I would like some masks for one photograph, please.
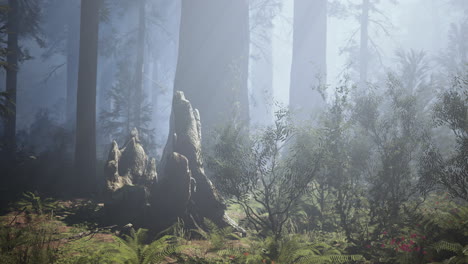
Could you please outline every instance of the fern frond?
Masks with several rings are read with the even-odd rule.
[[[215,253],[218,253],[216,254],[222,257],[227,256],[238,256],[242,255],[245,251],[245,249],[240,247],[230,247],[223,249],[219,250]]]
[[[312,263],[323,264],[339,264],[352,263],[365,260],[363,256],[359,255],[326,255],[322,256],[312,255],[308,255],[310,256],[305,256],[295,262],[295,263],[302,264]]]
[[[459,255],[463,254],[464,249],[463,246],[458,243],[453,243],[445,241],[439,241],[435,243],[431,246],[438,252],[443,251],[448,251],[456,254]]]
[[[211,220],[207,218],[206,219],[205,217],[203,222],[206,227],[207,227],[208,231],[208,232],[212,233],[216,233],[220,232],[220,228]]]
[[[173,254],[181,251],[181,246],[177,244],[172,242],[174,238],[173,236],[165,236],[150,244],[144,251],[142,255],[143,255],[143,264],[158,263],[162,261],[167,257]]]

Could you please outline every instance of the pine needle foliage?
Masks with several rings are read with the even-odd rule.
[[[140,138],[144,146],[150,149],[155,146],[154,137],[154,129],[150,128],[152,108],[150,104],[146,101],[144,95],[137,99],[136,90],[134,84],[134,78],[128,69],[128,65],[124,63],[118,64],[117,83],[112,87],[108,93],[108,97],[112,106],[110,110],[103,109],[100,113],[101,126],[105,134],[110,137],[117,140],[117,142],[124,142],[128,137],[134,128],[138,130]],[[136,111],[139,107],[142,111]],[[141,120],[138,124],[137,120]]]

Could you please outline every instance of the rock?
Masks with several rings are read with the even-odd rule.
[[[212,183],[205,174],[201,150],[201,124],[198,110],[192,108],[191,104],[184,96],[183,92],[177,91],[174,95],[171,115],[170,120],[170,128],[169,137],[163,153],[159,173],[160,177],[160,181],[152,191],[152,202],[156,204],[158,199],[172,195],[162,186],[178,184],[179,179],[176,180],[177,175],[176,171],[185,170],[185,167],[177,169],[175,166],[185,166],[185,164],[178,164],[173,162],[174,157],[184,157],[188,162],[189,175],[193,178],[191,181],[190,203],[186,205],[186,213],[178,216],[186,219],[188,213],[197,224],[203,225],[203,218],[208,218],[220,226],[232,225],[232,223],[225,218],[225,211],[226,207],[220,195]],[[171,201],[169,203],[178,208],[182,208],[182,202],[186,204],[186,200],[179,200],[180,204],[176,204]],[[184,178],[183,185],[185,189],[187,185],[187,178]],[[184,192],[183,196],[188,197]]]

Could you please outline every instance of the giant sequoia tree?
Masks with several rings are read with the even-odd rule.
[[[144,57],[146,28],[145,14],[146,0],[140,0],[139,6],[139,10],[138,19],[139,19],[138,26],[138,35],[137,40],[138,44],[137,53],[136,63],[135,82],[136,95],[135,101],[140,102],[142,98],[143,80]],[[136,105],[136,125],[140,127],[141,119],[141,107]]]
[[[291,72],[290,97],[290,108],[297,110],[296,118],[304,120],[324,106],[323,100],[318,92],[313,88],[318,88],[326,79],[326,42],[327,20],[327,0],[312,1],[306,0],[295,0],[294,5],[294,17],[293,54]]]
[[[232,120],[233,111],[242,120],[248,120],[249,113],[248,106],[247,80],[249,49],[249,8],[246,0],[201,0],[199,1],[182,1],[182,7],[179,44],[179,51],[174,90],[184,91],[185,95],[200,112],[204,132],[227,120]]]
[[[361,30],[360,31],[360,38],[359,67],[360,67],[359,71],[360,75],[359,84],[361,88],[365,87],[368,79],[367,74],[368,76],[368,40],[369,36],[368,32],[369,16],[369,12],[370,4],[369,0],[363,0],[362,5],[362,9],[360,25]]]
[[[46,47],[45,52],[41,55],[45,59],[49,59],[59,53],[65,55],[65,61],[61,61],[52,67],[51,72],[46,76],[46,80],[58,72],[64,66],[66,74],[66,100],[65,115],[67,124],[70,128],[75,126],[76,96],[77,89],[78,67],[79,38],[80,16],[80,1],[70,0],[48,0],[44,6],[44,33],[46,40]]]
[[[76,99],[78,76],[78,62],[79,40],[79,35],[76,33],[79,32],[80,25],[79,18],[79,12],[73,9],[79,9],[79,3],[75,3],[75,5],[70,5],[71,13],[68,18],[67,25],[67,47],[66,51],[67,61],[67,84],[66,103],[67,101],[66,115],[67,121],[73,126],[75,123],[75,117],[74,112],[76,109]]]
[[[83,184],[82,187],[91,187],[95,179],[96,165],[96,89],[97,67],[98,34],[99,22],[99,1],[93,0],[82,0],[81,9],[80,48],[78,79],[76,132],[75,163],[77,176]]]
[[[280,0],[254,0],[250,2],[250,57],[249,66],[250,114],[251,123],[255,126],[258,125],[269,125],[273,123],[273,70],[273,51],[272,47],[273,29],[273,20],[280,11],[282,4]]]
[[[36,0],[32,1],[18,0],[8,0],[8,12],[2,13],[0,20],[5,23],[7,35],[7,45],[3,52],[6,52],[6,89],[9,99],[7,106],[11,114],[8,117],[5,124],[5,139],[7,152],[13,155],[16,150],[16,107],[17,85],[17,74],[19,62],[30,58],[25,49],[23,51],[18,43],[21,38],[33,38],[41,47],[43,43],[40,37],[40,29],[39,25],[40,15],[40,9]]]
[[[16,147],[16,111],[17,77],[17,70],[19,50],[18,41],[19,21],[19,8],[18,1],[14,0],[9,0],[9,7],[7,27],[9,33],[7,42],[8,47],[7,60],[8,66],[6,72],[6,90],[11,99],[10,107],[13,113],[7,120],[5,128],[6,141],[8,142],[6,147],[8,152],[14,154]]]
[[[359,26],[353,32],[346,45],[341,50],[350,54],[348,65],[358,74],[357,80],[361,91],[365,91],[367,85],[376,69],[382,69],[383,63],[382,59],[383,51],[381,47],[377,44],[377,39],[381,34],[388,37],[393,26],[388,16],[385,15],[385,11],[382,7],[382,1],[378,0],[360,0],[358,5],[351,2],[346,6],[347,11],[343,12],[338,12],[338,16],[347,17],[349,16],[355,19]],[[390,5],[398,3],[393,0],[389,0]],[[360,36],[359,42],[355,41],[356,36]],[[376,67],[377,60],[380,67]]]

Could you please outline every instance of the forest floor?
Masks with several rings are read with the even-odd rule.
[[[36,258],[35,251],[44,251],[40,254],[50,255],[50,259],[36,263],[47,263],[53,259],[53,263],[125,263],[134,259],[137,252],[149,246],[141,241],[136,241],[137,244],[131,244],[135,241],[126,241],[113,226],[101,227],[92,221],[99,216],[99,212],[103,205],[87,199],[60,200],[47,203],[37,198],[27,202],[20,202],[7,214],[0,216],[1,237],[0,248],[10,247],[14,254],[30,260]],[[207,240],[178,238],[177,243],[178,247],[177,258],[168,252],[164,259],[157,262],[162,264],[177,263],[203,263],[205,259],[209,263],[231,263],[233,256],[218,253],[225,249],[239,248],[248,249],[249,245],[245,242],[240,240],[231,240],[220,238],[222,243],[214,248],[212,242]],[[0,263],[4,263],[4,256],[0,255]]]
[[[104,204],[87,199],[61,200],[43,199],[32,193],[26,193],[23,198],[12,205],[8,213],[0,216],[0,263],[32,263],[36,264],[49,263],[71,264],[92,263],[160,263],[164,264],[179,263],[209,264],[214,263],[297,263],[293,261],[284,261],[290,257],[297,259],[298,253],[305,259],[301,263],[447,263],[442,261],[449,259],[458,263],[468,263],[468,245],[466,245],[468,213],[468,207],[451,201],[445,195],[430,197],[419,209],[425,218],[413,224],[413,228],[403,228],[395,235],[384,232],[375,240],[360,248],[346,241],[346,237],[342,233],[334,232],[313,231],[287,235],[280,246],[268,237],[257,236],[252,230],[247,237],[239,238],[232,231],[221,228],[209,228],[208,232],[199,230],[188,230],[182,225],[174,227],[169,236],[150,237],[150,233],[142,229],[133,230],[115,226],[106,226],[102,224]],[[245,216],[238,206],[230,205],[227,212],[235,221],[241,221]],[[417,251],[405,251],[406,247],[422,249]],[[150,256],[158,261],[144,262]],[[312,259],[321,260],[323,262],[307,262]],[[146,234],[149,238],[144,240],[142,234]],[[276,246],[276,255],[271,254]]]

